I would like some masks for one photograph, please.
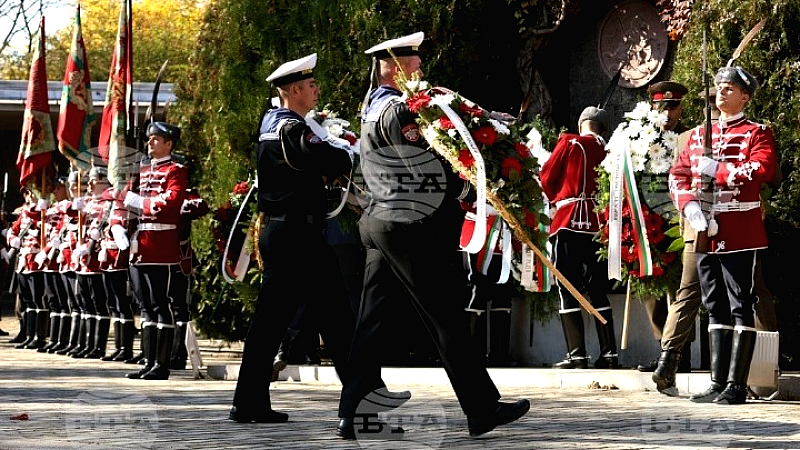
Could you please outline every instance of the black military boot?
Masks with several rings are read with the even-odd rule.
[[[108,355],[101,357],[101,361],[113,361],[119,354],[122,350],[121,337],[121,322],[115,318],[113,322],[114,334],[114,351]]]
[[[725,388],[729,370],[731,354],[732,337],[730,329],[722,329],[717,328],[708,330],[709,338],[710,366],[711,376],[711,385],[706,391],[696,394],[690,397],[691,401],[699,403],[709,403],[714,401]]]
[[[84,350],[87,344],[88,315],[82,314],[81,315],[78,331],[78,341],[76,345],[67,353],[70,357],[81,352]]]
[[[110,317],[101,317],[97,319],[95,344],[92,350],[83,357],[91,359],[99,359],[105,356],[110,327]]]
[[[174,340],[175,332],[175,327],[165,327],[157,329],[156,361],[151,370],[141,376],[141,379],[150,380],[167,380],[170,374],[169,363]]]
[[[96,316],[87,316],[86,323],[86,342],[84,347],[79,351],[70,356],[74,358],[83,358],[87,355],[92,352],[95,346],[97,329],[97,325],[98,321]]]
[[[61,322],[59,313],[50,313],[49,334],[48,344],[38,349],[37,348],[37,352],[45,353],[45,352],[49,353],[51,349],[57,346],[58,342],[60,326]]]
[[[155,363],[155,358],[157,341],[156,334],[157,329],[155,325],[150,326],[143,326],[141,330],[142,358],[144,365],[139,371],[126,374],[126,377],[130,379],[140,379],[141,377],[152,369]]]
[[[27,336],[27,327],[26,323],[27,311],[22,311],[20,317],[19,321],[19,325],[20,325],[18,334],[14,338],[9,341],[9,343],[14,344],[18,344],[22,343],[26,340]]]
[[[757,335],[756,331],[746,330],[734,330],[733,334],[730,366],[727,381],[727,385],[724,390],[714,401],[714,403],[731,405],[738,404],[745,404],[747,396],[747,381],[749,373],[756,342]]]
[[[681,358],[681,354],[667,350],[663,350],[660,355],[657,367],[653,373],[652,379],[656,384],[658,391],[669,396],[677,396],[678,392],[676,385],[676,375]]]
[[[606,321],[604,325],[599,319],[595,318],[595,324],[597,331],[598,339],[600,350],[600,355],[594,364],[594,368],[599,369],[619,369],[619,365],[613,318],[613,314],[611,309],[601,310],[600,313]]]
[[[25,339],[14,348],[16,349],[23,349],[35,339],[37,311],[32,309],[28,309],[25,314]]]
[[[561,314],[562,327],[567,345],[567,354],[565,359],[558,363],[554,364],[553,368],[566,369],[584,369],[588,368],[588,359],[586,354],[584,334],[583,318],[580,311]]]
[[[25,346],[26,349],[39,349],[47,345],[47,337],[49,317],[49,311],[45,310],[38,310],[36,314],[34,335],[34,339]]]
[[[53,347],[48,350],[48,353],[55,353],[68,347],[69,343],[71,329],[72,319],[71,315],[66,313],[61,313],[59,318],[60,320],[58,340],[57,344]]]
[[[187,323],[180,322],[176,324],[174,342],[171,351],[171,355],[169,364],[169,368],[175,370],[184,370],[186,367],[186,362],[188,354],[185,342],[187,334]]]
[[[127,320],[120,323],[121,337],[120,336],[121,344],[120,353],[112,359],[114,361],[119,361],[126,362],[133,357],[134,325],[133,320]]]
[[[58,350],[56,353],[60,355],[67,355],[75,349],[80,345],[80,340],[82,333],[82,326],[85,326],[85,322],[81,317],[81,315],[76,313],[71,316],[72,321],[71,321],[69,342],[68,346],[61,350]]]

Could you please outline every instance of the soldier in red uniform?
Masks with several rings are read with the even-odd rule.
[[[140,172],[139,193],[123,190],[117,197],[124,198],[125,207],[138,212],[140,216],[136,231],[131,239],[130,275],[134,293],[141,308],[143,351],[146,364],[140,371],[127,374],[127,378],[164,380],[169,378],[169,362],[175,331],[175,324],[170,302],[170,280],[181,260],[179,226],[181,220],[180,213],[188,186],[188,172],[184,166],[173,161],[172,152],[180,137],[180,128],[163,122],[152,122],[147,129],[149,161],[143,161]]]
[[[60,263],[59,271],[66,287],[70,312],[68,324],[68,330],[63,323],[60,335],[59,344],[52,352],[59,354],[67,354],[79,346],[86,345],[80,343],[81,336],[85,336],[85,325],[87,312],[77,294],[77,277],[76,272],[78,265],[72,256],[79,243],[80,222],[85,201],[81,194],[83,188],[78,183],[80,174],[76,171],[72,171],[68,178],[68,188],[70,200],[63,205],[64,211],[62,218],[63,223],[62,227],[63,237],[59,246],[59,253],[56,259]]]
[[[207,214],[210,210],[208,205],[195,189],[187,189],[186,197],[181,208],[181,219],[178,225],[180,240],[181,261],[179,267],[173,277],[171,285],[171,297],[175,318],[176,332],[169,365],[170,369],[181,370],[185,368],[187,356],[187,351],[185,343],[190,316],[189,308],[191,303],[191,279],[194,263],[194,257],[190,241],[191,227],[192,221],[200,218]]]
[[[36,351],[43,352],[48,352],[59,344],[59,334],[62,320],[69,315],[68,297],[66,292],[66,288],[59,272],[59,263],[57,259],[57,253],[61,243],[60,238],[63,225],[63,202],[68,202],[67,195],[67,188],[64,179],[55,179],[53,185],[53,202],[47,209],[45,213],[45,223],[43,231],[45,235],[45,248],[37,254],[36,260],[44,271],[45,285],[45,294],[50,312],[50,324],[49,343]]]
[[[14,348],[26,348],[37,349],[46,345],[47,322],[49,318],[49,312],[46,308],[44,297],[44,275],[35,259],[37,254],[41,251],[40,242],[41,210],[46,208],[46,202],[37,200],[36,195],[27,188],[22,188],[22,193],[25,198],[25,202],[16,220],[8,231],[7,238],[10,247],[17,250],[19,254],[15,270],[17,274],[19,284],[21,304],[24,309],[27,339]]]
[[[619,368],[611,305],[605,292],[608,282],[606,263],[598,261],[597,252],[601,245],[592,239],[599,230],[599,215],[595,212],[597,183],[595,168],[606,158],[605,141],[600,135],[608,129],[608,113],[604,110],[588,106],[580,116],[578,123],[581,135],[569,134],[561,135],[549,160],[542,166],[540,174],[543,191],[554,205],[556,211],[551,224],[550,233],[555,267],[581,292],[587,292],[593,305],[608,322],[604,325],[596,319],[596,326],[601,354],[594,364],[595,368]],[[568,351],[565,359],[553,367],[565,369],[588,368],[588,357],[585,347],[583,318],[580,304],[563,284],[559,282],[560,314]]]
[[[71,355],[76,358],[100,358],[104,356],[110,327],[110,313],[108,305],[108,294],[105,287],[101,270],[101,248],[102,234],[107,226],[112,205],[103,194],[109,186],[105,168],[94,167],[89,172],[88,181],[91,194],[82,211],[82,240],[73,254],[73,258],[78,265],[77,274],[78,295],[86,311],[85,329],[86,333],[86,345],[72,350]]]
[[[132,300],[128,293],[129,243],[128,235],[128,212],[122,201],[113,198],[114,188],[108,188],[103,195],[111,209],[108,225],[102,232],[101,243],[101,249],[98,257],[104,285],[108,296],[108,304],[114,329],[115,349],[111,354],[102,356],[100,360],[109,361],[124,361],[133,357],[134,320],[132,306]]]
[[[761,185],[773,179],[777,166],[777,157],[772,131],[766,126],[748,120],[742,112],[758,87],[758,81],[740,67],[723,67],[715,77],[717,92],[716,104],[720,111],[719,121],[711,127],[710,153],[706,153],[703,144],[704,127],[695,128],[688,143],[670,173],[670,190],[678,208],[697,232],[707,232],[708,240],[707,253],[700,253],[702,249],[696,248],[703,303],[709,312],[709,335],[711,358],[711,387],[690,399],[696,402],[714,402],[724,404],[740,404],[746,401],[747,379],[756,339],[754,308],[757,299],[753,293],[757,254],[768,245],[759,196]],[[710,211],[702,210],[700,192],[712,191]]]

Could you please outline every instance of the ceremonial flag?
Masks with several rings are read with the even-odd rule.
[[[90,147],[91,130],[95,120],[90,83],[90,77],[87,54],[82,34],[80,7],[80,3],[76,11],[74,32],[70,51],[67,61],[63,84],[57,133],[60,152],[83,171],[90,168],[91,155],[86,154]]]
[[[51,153],[56,147],[50,116],[50,111],[48,100],[47,77],[45,59],[45,20],[43,16],[41,20],[39,41],[33,56],[29,79],[23,125],[21,143],[16,165],[20,173],[20,186],[25,185],[28,180],[38,172],[51,163],[52,159]]]
[[[103,112],[98,148],[101,156],[108,164],[108,173],[109,181],[115,185],[124,184],[125,174],[121,166],[125,152],[127,132],[131,125],[128,118],[132,100],[132,34],[131,7],[130,0],[120,0],[120,11],[117,40],[112,58],[106,96],[106,102]]]

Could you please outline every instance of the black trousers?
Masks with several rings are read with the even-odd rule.
[[[276,221],[267,219],[259,237],[259,248],[264,264],[263,278],[254,316],[251,320],[245,343],[239,376],[232,405],[243,411],[259,411],[271,407],[269,392],[270,376],[273,360],[290,323],[301,303],[305,303],[307,308],[306,314],[320,316],[320,332],[341,380],[345,382],[346,376],[343,370],[353,332],[354,322],[339,264],[331,247],[325,242],[321,227],[302,221]]]
[[[17,274],[20,292],[20,296],[23,308],[28,309],[45,310],[45,281],[43,272],[33,272],[25,273],[19,272]]]
[[[176,264],[153,265],[141,264],[130,265],[129,270],[134,293],[141,310],[141,320],[143,324],[148,322],[153,324],[174,326],[174,318],[171,306],[170,287]]]
[[[189,319],[189,308],[191,299],[190,294],[190,283],[191,279],[189,275],[185,275],[178,267],[172,276],[172,281],[170,286],[171,290],[170,296],[173,302],[172,305],[174,317],[176,323],[188,323]]]
[[[757,298],[754,294],[755,277],[758,254],[757,249],[737,252],[717,254],[697,254],[697,266],[701,287],[703,303],[709,313],[709,325],[741,326],[755,329],[755,317],[754,310]]]
[[[373,218],[366,214],[360,220],[360,231],[366,254],[364,285],[358,320],[349,359],[349,369],[352,374],[344,385],[340,401],[339,418],[353,418],[360,402],[375,386],[376,373],[380,373],[381,343],[379,337],[382,326],[393,319],[390,313],[399,301],[416,310],[434,343],[463,411],[468,415],[481,415],[493,410],[500,396],[484,365],[483,355],[470,346],[469,329],[463,309],[469,293],[466,278],[447,263],[449,258],[442,244],[441,228],[434,228],[423,222],[388,222]]]
[[[76,294],[77,286],[76,274],[73,270],[68,272],[61,272],[60,274],[64,288],[65,288],[67,296],[66,302],[69,309],[65,312],[78,313],[81,311]]]
[[[109,317],[108,300],[108,296],[103,281],[103,275],[100,273],[77,273],[79,297],[85,309],[86,314],[104,317]]]
[[[44,272],[45,286],[45,294],[48,306],[52,314],[53,313],[68,312],[69,310],[67,304],[68,300],[67,293],[59,272],[51,272]]]
[[[554,265],[573,285],[579,292],[584,293],[588,292],[592,305],[599,311],[610,309],[610,304],[606,292],[608,282],[607,267],[606,261],[598,261],[597,253],[601,244],[593,240],[593,233],[580,233],[567,230],[561,230],[554,236],[550,238],[553,247],[554,257]],[[557,284],[560,301],[560,313],[564,314],[581,310],[581,305],[559,280]]]
[[[105,287],[108,294],[108,304],[113,317],[115,317],[126,320],[133,320],[132,300],[128,293],[128,270],[117,270],[115,271],[106,271],[102,274]]]

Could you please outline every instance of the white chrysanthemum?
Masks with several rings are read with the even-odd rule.
[[[626,148],[630,145],[629,137],[625,135],[624,132],[620,133],[614,133],[607,143],[606,148],[609,152],[617,153],[622,150]]]
[[[648,117],[648,112],[652,110],[648,102],[639,102],[633,110],[624,114],[624,117],[631,120],[642,120]]]
[[[611,173],[612,172],[615,159],[615,154],[610,152],[609,152],[601,163],[601,166],[603,170],[607,173]]]
[[[440,94],[442,95],[437,95],[433,98],[435,98],[437,103],[442,104],[450,105],[455,100],[455,96],[451,94]]]
[[[662,134],[662,142],[668,149],[672,150],[677,147],[679,135],[673,131],[664,131]]]
[[[643,140],[633,140],[630,144],[631,151],[632,155],[634,155],[645,158],[650,150],[650,144]]]
[[[510,131],[508,127],[499,121],[494,119],[489,119],[490,123],[497,133],[505,135],[509,135]]]
[[[650,144],[654,142],[659,138],[660,134],[659,130],[655,128],[652,124],[646,123],[648,124],[643,125],[641,130],[639,134],[639,139],[645,141]]]
[[[666,148],[660,143],[655,143],[651,145],[649,152],[649,158],[666,158],[669,156]]]
[[[632,164],[633,168],[632,166],[633,171],[638,172],[644,171],[645,167],[646,159],[637,155],[633,154],[631,156]]]
[[[455,129],[449,129],[448,128],[447,133],[449,137],[455,139],[458,134],[457,130]]]
[[[340,124],[336,122],[331,122],[327,127],[328,133],[336,137],[340,137],[344,134],[344,129],[341,124]]]
[[[437,133],[437,131],[435,127],[424,127],[422,133],[427,142],[431,142],[438,141],[439,139]]]
[[[643,123],[639,120],[631,120],[628,124],[627,133],[630,138],[636,138],[642,130]]]
[[[654,174],[663,174],[669,171],[671,164],[669,159],[665,158],[652,158],[649,162],[650,172]]]
[[[416,80],[410,80],[406,81],[406,86],[410,91],[415,92],[420,88],[420,81]]]
[[[426,81],[419,81],[419,89],[422,90],[426,90],[430,88],[429,83]]]

